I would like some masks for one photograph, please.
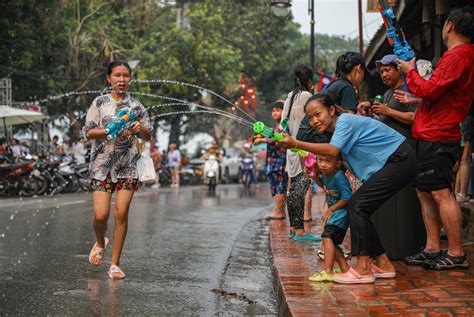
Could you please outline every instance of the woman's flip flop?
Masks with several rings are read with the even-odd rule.
[[[125,274],[117,265],[111,265],[110,270],[109,268],[108,274],[109,278],[114,279],[124,279],[126,275]]]
[[[107,248],[109,241],[109,240],[106,236],[104,239],[105,243],[104,248],[101,248],[97,246],[97,241],[94,245],[90,252],[89,258],[89,262],[94,265],[98,266],[102,264],[104,260],[106,248]],[[99,262],[97,263],[92,262],[92,261],[94,258],[99,260]]]

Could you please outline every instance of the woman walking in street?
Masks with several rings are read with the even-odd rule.
[[[332,134],[330,143],[322,143],[318,144],[298,141],[292,137],[288,136],[277,144],[285,148],[296,148],[309,151],[316,154],[336,157],[341,153],[353,172],[364,184],[348,200],[349,218],[351,233],[352,254],[357,257],[357,265],[344,273],[334,275],[334,281],[341,283],[373,283],[376,278],[394,278],[396,274],[395,269],[386,254],[370,217],[381,205],[411,181],[416,171],[416,160],[412,149],[407,143],[405,137],[381,122],[366,117],[349,114],[337,115],[335,104],[329,95],[318,94],[308,100],[304,108],[310,124],[317,131]],[[376,262],[371,262],[371,257],[376,257]]]
[[[92,103],[88,111],[84,131],[87,138],[93,140],[89,171],[91,178],[91,189],[93,193],[93,200],[94,212],[93,225],[97,241],[90,252],[89,259],[90,263],[97,266],[103,263],[106,249],[109,241],[106,236],[107,224],[110,213],[111,200],[113,192],[117,191],[115,202],[114,218],[115,222],[113,241],[111,265],[108,272],[109,277],[113,279],[123,279],[125,274],[120,267],[120,258],[127,232],[129,207],[134,193],[138,186],[137,161],[141,156],[137,147],[137,137],[145,141],[150,140],[152,130],[147,112],[143,105],[128,94],[128,89],[131,78],[131,68],[125,61],[113,61],[107,68],[107,79],[113,90],[108,94],[97,97]],[[107,125],[115,120],[116,114],[122,110],[128,110],[134,114],[135,120],[132,124],[131,128],[124,131],[114,139],[108,140],[105,130]]]

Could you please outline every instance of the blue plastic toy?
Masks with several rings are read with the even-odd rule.
[[[136,120],[134,115],[131,111],[123,109],[118,112],[114,121],[108,124],[107,125],[105,131],[107,135],[107,139],[110,140],[117,137],[120,134],[125,130],[130,128],[132,123]]]

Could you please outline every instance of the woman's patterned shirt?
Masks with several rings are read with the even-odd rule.
[[[103,139],[94,139],[91,149],[89,171],[89,177],[93,179],[104,180],[110,172],[112,182],[117,182],[117,178],[138,178],[137,167],[137,161],[141,156],[137,148],[134,144],[133,137],[125,140],[119,138],[115,138],[111,140]],[[123,109],[131,111],[135,116],[135,121],[139,121],[144,127],[151,131],[152,128],[146,108],[137,100],[127,94],[123,99],[117,102],[112,99],[110,95],[102,95],[94,99],[87,113],[86,119],[86,123],[83,129],[84,135],[91,129],[100,128],[104,128],[115,119],[117,112]]]

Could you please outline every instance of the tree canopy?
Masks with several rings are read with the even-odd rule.
[[[266,1],[227,0],[210,0],[185,3],[185,7],[175,6],[161,6],[152,0],[137,1],[67,0],[20,0],[1,2],[0,37],[0,76],[10,76],[13,81],[13,96],[16,101],[39,99],[64,93],[102,90],[106,87],[105,71],[109,62],[116,59],[137,60],[139,65],[133,70],[135,79],[166,79],[198,85],[216,92],[233,102],[239,95],[241,74],[245,73],[255,83],[257,90],[257,117],[268,118],[268,105],[292,89],[292,70],[298,64],[309,64],[309,36],[301,34],[291,17],[279,18],[272,15]],[[147,106],[163,104],[166,100],[142,95],[151,94],[199,103],[231,111],[231,105],[192,87],[174,84],[134,83],[130,90]],[[72,137],[77,136],[85,113],[91,101],[97,94],[83,94],[56,99],[43,103],[52,118],[64,117],[75,123],[70,131]],[[356,49],[357,41],[316,34],[316,69],[332,73],[336,56],[345,50]],[[179,135],[201,132],[218,133],[211,128],[219,118],[201,115],[197,121],[183,116],[160,117],[160,125],[170,129],[172,142],[179,143]],[[152,115],[168,111],[176,111],[187,107],[166,106],[151,109]]]

